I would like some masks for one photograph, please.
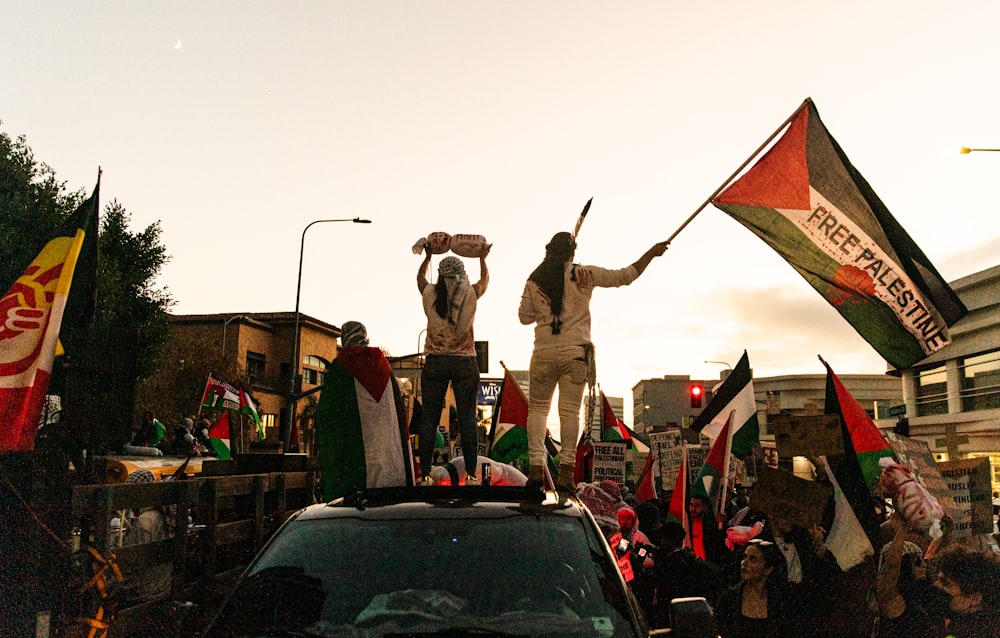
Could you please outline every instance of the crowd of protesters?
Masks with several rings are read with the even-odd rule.
[[[859,565],[843,571],[826,543],[831,521],[804,528],[753,509],[745,495],[733,499],[725,513],[714,516],[708,503],[697,495],[687,499],[688,530],[665,514],[669,498],[638,501],[624,489],[618,502],[620,529],[608,540],[652,628],[670,627],[671,599],[702,596],[713,607],[719,634],[722,638],[793,637],[823,638],[827,637],[1000,638],[1000,556],[988,550],[971,549],[952,535],[948,524],[942,542],[929,551],[930,539],[911,530],[898,512],[880,512],[882,524],[875,554]],[[738,525],[751,530],[752,537],[727,545],[725,529]],[[643,560],[626,553],[635,549],[642,550]],[[620,543],[622,537],[634,539],[629,545]]]

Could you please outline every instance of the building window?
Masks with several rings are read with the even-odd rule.
[[[303,358],[303,382],[312,385],[322,385],[325,381],[325,371],[330,363],[320,357],[310,355]]]
[[[921,372],[917,379],[917,416],[943,415],[948,413],[946,374],[944,365]]]
[[[1000,352],[992,352],[963,359],[961,365],[962,371],[961,392],[963,411],[983,410],[1000,408]]]
[[[263,354],[247,351],[247,362],[246,366],[250,384],[256,385],[264,380],[266,358]]]

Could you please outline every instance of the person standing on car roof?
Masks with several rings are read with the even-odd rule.
[[[457,256],[448,255],[439,262],[437,283],[430,284],[427,278],[432,252],[428,244],[425,248],[426,255],[417,271],[417,284],[427,322],[425,346],[425,362],[421,377],[423,403],[418,445],[419,458],[422,476],[429,482],[436,433],[449,383],[455,396],[456,412],[467,474],[466,485],[480,485],[476,473],[478,458],[478,435],[476,405],[479,383],[479,372],[473,329],[478,300],[486,291],[490,275],[485,261],[492,245],[487,245],[479,255],[480,280],[471,285],[463,263]]]
[[[594,349],[590,332],[590,301],[595,288],[627,286],[641,275],[652,260],[666,251],[668,242],[657,242],[631,265],[617,270],[573,264],[577,242],[570,232],[558,232],[546,246],[545,258],[526,281],[519,308],[519,320],[524,325],[534,324],[534,346],[529,369],[529,405],[527,421],[529,452],[529,485],[542,485],[546,456],[545,442],[546,422],[555,388],[559,387],[559,404],[561,460],[556,487],[561,491],[575,492],[574,476],[576,447],[580,428],[580,410],[585,384],[594,382]]]

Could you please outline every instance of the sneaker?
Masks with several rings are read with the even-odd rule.
[[[427,475],[422,478],[418,485],[421,486],[432,486],[436,484],[431,476]]]
[[[474,475],[467,475],[465,482],[465,486],[478,486],[482,485],[481,481]]]

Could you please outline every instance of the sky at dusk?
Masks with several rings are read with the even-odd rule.
[[[502,377],[501,360],[511,369],[528,369],[533,330],[516,319],[521,290],[555,231],[570,231],[588,197],[594,202],[578,239],[577,262],[617,268],[630,264],[652,244],[671,235],[799,105],[811,96],[824,123],[881,199],[948,281],[1000,264],[1000,202],[995,195],[1000,153],[959,154],[960,147],[1000,148],[997,71],[1000,3],[900,1],[748,2],[391,0],[291,2],[173,2],[13,0],[0,6],[0,56],[6,69],[0,101],[0,131],[25,141],[71,190],[91,190],[102,167],[102,203],[117,201],[131,213],[134,232],[159,220],[170,259],[159,281],[175,299],[175,314],[294,311],[301,233],[312,220],[368,218],[372,224],[316,223],[305,236],[300,311],[338,326],[351,319],[366,323],[372,342],[395,356],[416,353],[425,322],[416,285],[414,242],[432,232],[482,234],[492,243],[490,287],[479,304],[475,338],[489,341],[490,377]],[[886,363],[786,262],[746,229],[713,206],[699,214],[631,287],[596,290],[592,304],[599,384],[608,396],[625,397],[626,422],[631,423],[631,388],[641,380],[679,373],[710,380],[738,360],[745,348],[756,376],[824,372],[819,354],[840,374],[884,373]],[[477,260],[465,260],[472,281],[478,276]]]

